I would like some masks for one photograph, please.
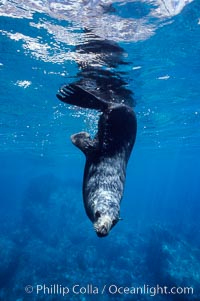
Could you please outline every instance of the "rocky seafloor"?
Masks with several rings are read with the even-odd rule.
[[[101,239],[96,236],[85,214],[81,199],[80,189],[75,182],[70,187],[53,176],[47,175],[33,179],[27,188],[21,203],[20,215],[16,221],[3,220],[0,235],[0,301],[73,300],[150,300],[191,301],[200,300],[200,251],[199,246],[200,230],[193,225],[178,228],[171,224],[148,224],[142,229],[136,231],[134,223],[126,225],[123,230],[117,229],[112,231],[108,237]],[[171,294],[166,294],[159,289],[157,294],[152,288],[165,286],[169,288],[176,287],[193,287],[193,293],[185,294],[181,293]],[[134,287],[141,287],[144,293],[134,293]]]

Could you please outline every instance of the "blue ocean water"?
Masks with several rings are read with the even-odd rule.
[[[200,300],[200,224],[199,220],[200,204],[199,180],[200,176],[200,108],[199,104],[200,94],[199,84],[200,74],[200,1],[75,1],[10,1],[2,0],[0,4],[1,39],[0,44],[1,101],[0,120],[1,129],[0,136],[1,147],[0,152],[0,301],[57,300],[179,300]],[[94,64],[104,67],[98,55],[92,52],[84,56],[76,47],[91,40],[95,36],[115,42],[125,50],[124,58],[129,64],[111,68],[113,72],[120,72],[130,90],[134,92],[134,107],[138,122],[137,140],[129,162],[124,196],[121,205],[121,221],[115,226],[107,237],[101,239],[97,237],[90,222],[85,213],[82,198],[82,181],[85,158],[71,143],[69,135],[84,130],[94,135],[97,128],[98,116],[96,112],[66,105],[58,101],[56,94],[60,87],[75,80],[82,64]],[[169,290],[174,287],[180,288],[175,293]],[[168,295],[160,289],[167,286]],[[142,287],[138,294],[133,288]],[[193,291],[183,292],[189,286]]]

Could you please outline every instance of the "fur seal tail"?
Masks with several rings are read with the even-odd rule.
[[[70,85],[65,85],[61,87],[58,94],[56,94],[57,98],[62,101],[66,103],[78,106],[84,108],[86,108],[98,110],[103,112],[109,107],[109,103],[96,96],[92,93],[87,91],[77,84],[68,84]]]

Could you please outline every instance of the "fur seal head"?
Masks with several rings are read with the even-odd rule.
[[[114,197],[113,199],[104,192],[104,197],[102,194],[100,199],[99,197],[98,200],[94,206],[94,211],[93,209],[94,214],[93,223],[97,236],[102,237],[107,236],[114,225],[120,220],[119,215],[119,205],[117,201],[115,201]]]

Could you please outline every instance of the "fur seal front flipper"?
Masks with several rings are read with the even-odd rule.
[[[64,102],[86,108],[95,109],[102,112],[98,124],[98,130],[96,135],[93,140],[88,133],[82,132],[72,135],[71,139],[74,145],[78,147],[86,156],[86,160],[83,183],[83,197],[85,209],[88,216],[93,223],[96,232],[99,237],[106,236],[114,225],[120,220],[120,203],[123,195],[126,172],[126,167],[135,141],[137,126],[136,117],[131,107],[124,104],[114,103],[105,101],[76,84],[62,87],[57,97]]]
[[[86,156],[90,154],[90,153],[95,151],[96,149],[97,151],[97,144],[96,140],[92,140],[87,132],[82,132],[75,134],[71,136],[71,140],[73,144],[81,150]]]

